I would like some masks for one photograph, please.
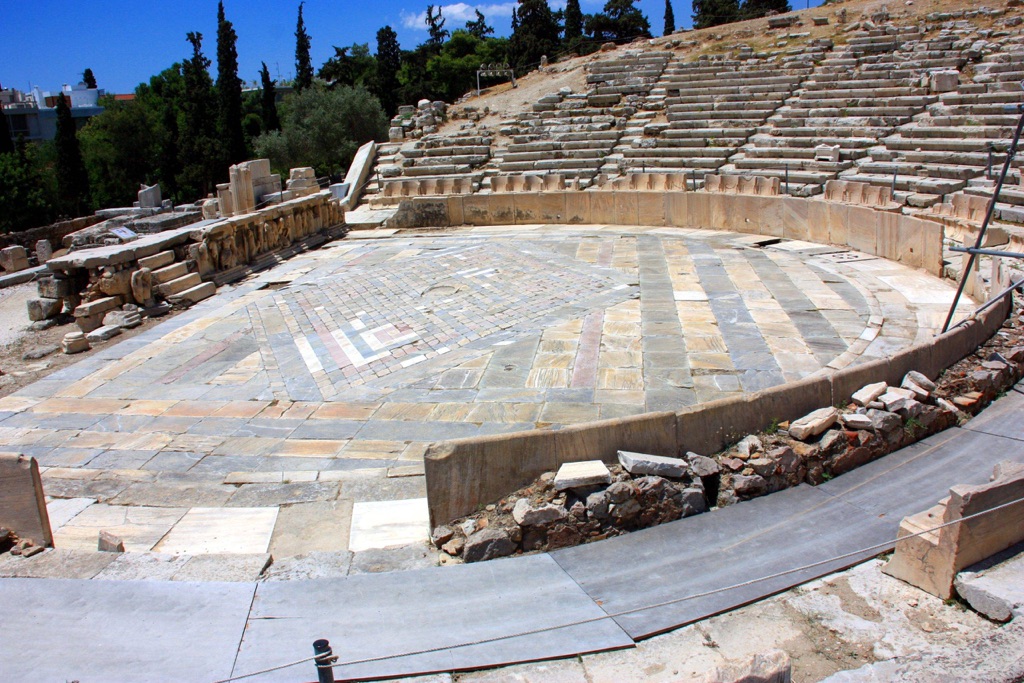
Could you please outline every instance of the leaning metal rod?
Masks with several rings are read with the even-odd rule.
[[[952,327],[955,328],[965,324],[971,319],[990,308],[999,302],[1013,291],[1024,286],[1024,278],[1012,284],[975,310],[971,316],[962,320]]]
[[[982,249],[966,247],[950,247],[950,251],[965,253],[1011,258],[1024,258],[1024,253],[1003,251],[986,249]]]
[[[995,205],[1010,167],[1011,162],[1016,153],[1018,143],[1024,127],[1024,110],[1022,112],[1015,130],[1013,141],[1009,149],[994,191],[989,204],[975,244],[975,249],[981,248],[988,226],[994,213]],[[975,253],[970,253],[965,266],[962,270],[959,284],[942,329],[943,333],[947,331],[956,309],[975,261],[977,257]]]

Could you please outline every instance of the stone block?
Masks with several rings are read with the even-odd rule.
[[[680,478],[686,475],[689,465],[684,459],[670,457],[637,453],[626,451],[618,451],[618,459],[623,468],[631,474],[638,475],[653,475],[671,478]]]
[[[61,343],[62,349],[65,354],[74,354],[86,351],[91,348],[86,336],[83,332],[70,332],[64,338]]]
[[[30,266],[27,251],[24,247],[18,246],[11,246],[0,250],[0,266],[7,272],[16,272],[27,269]]]
[[[151,186],[142,185],[137,195],[140,208],[154,208],[159,209],[162,205],[162,200],[161,189],[158,183]]]
[[[38,240],[35,245],[35,251],[38,264],[42,265],[52,258],[53,252],[53,247],[49,240],[44,239],[42,240]]]
[[[91,343],[96,343],[106,341],[116,336],[121,334],[121,328],[116,325],[104,325],[86,334],[86,339]]]
[[[167,250],[142,258],[138,258],[138,264],[140,268],[146,268],[152,270],[164,267],[171,264],[175,261],[175,251]]]
[[[37,290],[40,297],[51,299],[62,299],[72,294],[71,287],[71,281],[65,278],[49,277],[43,277],[37,281]]]
[[[566,463],[561,465],[554,479],[554,485],[557,490],[562,490],[611,484],[611,474],[606,465],[600,460],[585,461]]]
[[[26,301],[28,316],[31,321],[40,321],[55,317],[60,313],[63,307],[63,303],[62,299],[41,298],[33,298]]]
[[[75,318],[91,316],[105,313],[121,306],[123,302],[120,297],[105,297],[86,303],[84,303],[75,308],[74,312]]]
[[[790,436],[799,440],[806,440],[822,433],[834,424],[838,417],[838,411],[833,407],[826,407],[812,412],[792,422],[789,429]]]
[[[141,316],[139,312],[135,311],[124,311],[116,310],[106,313],[102,321],[104,326],[115,326],[126,329],[130,329],[141,325]]]
[[[955,91],[959,85],[959,72],[954,70],[936,71],[931,73],[930,78],[930,89],[932,93],[942,93]]]
[[[153,298],[153,279],[151,269],[144,267],[133,272],[131,278],[131,286],[132,296],[135,301],[140,304],[144,304]]]
[[[866,406],[870,403],[875,401],[887,391],[888,387],[887,383],[883,381],[866,385],[852,395],[852,399],[855,404],[862,406]]]
[[[125,546],[122,539],[109,532],[100,530],[98,538],[97,550],[100,552],[106,552],[121,553],[125,552]]]
[[[38,546],[52,546],[53,540],[38,464],[35,459],[16,453],[0,453],[0,526],[10,529],[22,540],[28,540]]]
[[[541,526],[567,518],[567,512],[564,507],[552,504],[534,505],[527,499],[523,498],[517,501],[512,512],[513,519],[521,526]]]

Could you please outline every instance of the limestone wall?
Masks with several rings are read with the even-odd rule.
[[[724,230],[844,246],[941,276],[943,227],[936,222],[863,206],[785,196],[758,196],[692,192],[603,191],[568,191],[564,192],[459,195],[444,197],[416,197],[403,200],[387,226],[397,228],[464,225],[509,225],[547,223],[665,226]]]

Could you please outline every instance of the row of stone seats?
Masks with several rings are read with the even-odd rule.
[[[450,177],[444,178],[402,179],[384,182],[382,197],[387,198],[402,198],[416,196],[449,195],[470,194],[474,192],[474,182],[472,177]]]
[[[708,192],[731,194],[739,194],[765,196],[776,196],[780,194],[781,183],[778,178],[759,176],[749,176],[706,174],[704,178],[704,190]]]
[[[980,196],[958,193],[952,195],[949,202],[938,203],[933,205],[930,210],[933,215],[956,218],[971,222],[982,222],[987,211],[989,199]]]
[[[667,122],[647,122],[637,129],[629,130],[616,150],[622,157],[622,167],[630,169],[669,169],[695,175],[719,168],[775,110],[811,70],[813,63],[810,58],[782,60],[782,55],[756,55],[747,48],[742,48],[733,55],[702,56],[695,61],[676,60],[667,67],[644,107],[657,110],[662,98]]]
[[[586,66],[586,81],[591,90],[590,95],[598,97],[646,96],[653,84],[658,81],[673,53],[665,51],[646,51],[628,50],[621,54],[609,59],[595,61]],[[616,99],[607,99],[607,103],[617,103]]]
[[[996,52],[974,67],[974,83],[957,84],[912,122],[901,126],[881,141],[885,147],[872,152],[872,163],[864,165],[858,172],[876,174],[878,182],[889,182],[896,174],[898,189],[910,192],[907,201],[913,206],[927,206],[940,201],[942,196],[961,190],[991,194],[992,178],[1004,161],[1019,116],[1018,105],[1024,103],[1024,91],[1003,89],[1005,82],[992,77],[989,69],[1008,69],[995,74],[1024,72],[1024,52],[1018,45],[1005,52]]]
[[[900,205],[893,201],[890,187],[869,184],[859,182],[833,179],[826,182],[824,190],[824,200],[880,208],[896,208]]]
[[[542,176],[534,175],[505,175],[493,176],[490,180],[491,193],[542,192],[547,192],[571,190],[578,189],[578,179],[574,179],[567,183],[565,176],[558,174],[546,174]]]
[[[444,175],[470,173],[475,169],[485,164],[490,159],[491,137],[478,134],[458,135],[447,135],[431,134],[401,148],[399,153],[402,176],[415,176]]]
[[[632,173],[616,178],[600,187],[601,190],[632,191],[687,191],[687,179],[685,175],[678,173],[645,173]]]
[[[779,178],[788,177],[792,194],[807,196],[820,192],[824,183],[867,156],[880,137],[890,133],[895,126],[909,121],[937,98],[920,80],[921,75],[935,64],[930,57],[941,50],[918,50],[920,36],[916,28],[889,27],[855,32],[846,46],[825,58],[792,98],[777,110],[729,163],[734,170]],[[840,147],[839,159],[820,159],[815,148],[822,144]]]

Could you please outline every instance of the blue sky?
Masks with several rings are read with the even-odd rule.
[[[216,0],[141,1],[113,0],[37,0],[33,2],[0,1],[4,37],[0,42],[0,84],[27,91],[31,83],[45,90],[55,90],[65,83],[77,83],[84,68],[92,68],[100,86],[110,92],[131,92],[137,84],[189,55],[186,32],[199,30],[204,36],[204,53],[216,64]],[[367,42],[374,52],[376,30],[388,24],[397,31],[402,48],[409,49],[424,41],[427,35],[421,19],[428,0],[307,0],[303,14],[312,40],[312,57],[316,68],[333,54],[333,47]],[[290,77],[294,71],[294,39],[298,2],[290,0],[225,0],[225,10],[238,35],[239,71],[243,81],[257,80],[261,61],[266,61],[273,76]],[[513,2],[455,3],[433,0],[443,6],[447,29],[461,28],[479,7],[499,35],[508,35]],[[664,0],[639,0],[656,36],[663,27]],[[690,0],[672,0],[677,23],[690,26]],[[599,11],[605,0],[580,0],[584,12]],[[548,0],[554,9],[565,5],[563,0]]]

